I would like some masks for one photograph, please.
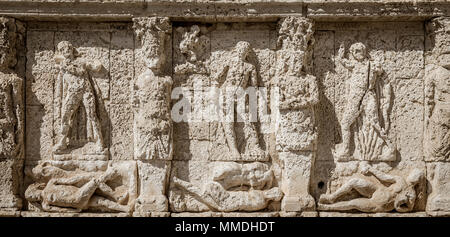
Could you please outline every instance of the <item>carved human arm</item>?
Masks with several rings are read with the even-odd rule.
[[[369,62],[370,71],[369,74],[369,90],[370,90],[374,89],[376,82],[378,78],[381,74],[382,72],[382,68],[380,63],[378,62],[372,62],[374,63]]]
[[[353,69],[354,65],[353,64],[350,60],[344,58],[345,51],[343,42],[341,44],[338,53],[337,57],[335,59],[336,62],[346,68],[350,70]]]
[[[337,60],[336,61],[341,65],[347,69],[349,70],[353,69],[354,65],[353,64],[350,60],[343,58],[337,58]]]
[[[217,81],[219,85],[225,80],[223,79],[227,73],[229,69],[229,65],[224,65],[226,66],[222,66],[218,72],[212,75],[213,81]]]
[[[66,178],[57,178],[53,180],[53,184],[58,185],[73,185],[78,183],[79,182],[86,182],[90,180],[91,176],[81,175],[77,175],[72,177]]]
[[[372,168],[369,168],[368,172],[372,174],[374,177],[383,182],[391,183],[395,183],[397,181],[398,177],[387,174],[371,167]]]
[[[281,102],[280,107],[286,109],[291,108],[295,108],[299,109],[309,107],[318,103],[319,101],[319,94],[317,82],[315,77],[311,75],[306,75],[305,83],[304,88],[305,86],[305,90],[297,94],[291,95],[289,95]]]
[[[62,213],[66,212],[71,213],[77,213],[82,211],[81,209],[77,208],[70,208],[62,207],[52,206],[47,203],[48,202],[44,200],[41,205],[43,210],[49,212],[58,212]]]

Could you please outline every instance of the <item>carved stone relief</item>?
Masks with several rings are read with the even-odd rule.
[[[12,18],[0,17],[0,212],[20,210],[31,215],[75,215],[89,213],[131,216],[174,216],[186,214],[227,216],[237,214],[272,215],[338,215],[344,213],[367,213],[387,215],[402,213],[446,215],[450,212],[450,94],[450,40],[450,21],[448,17],[422,18],[418,21],[351,21],[324,21],[319,17],[302,17],[303,13],[263,17],[259,15],[243,18],[191,18],[157,15],[150,17],[127,16],[123,22],[45,22],[27,18],[26,25]]]
[[[280,49],[277,53],[276,75],[273,83],[280,89],[279,110],[279,123],[276,130],[276,149],[283,168],[282,177],[282,188],[285,195],[282,204],[282,210],[289,211],[314,210],[315,205],[314,200],[308,191],[311,177],[311,168],[314,164],[317,136],[315,117],[313,107],[318,101],[318,87],[315,76],[311,75],[310,67],[311,63],[311,56],[314,42],[313,35],[313,22],[305,18],[289,17],[280,21],[278,42]]]
[[[18,61],[19,52],[22,50],[23,45],[23,41],[24,26],[20,22],[10,18],[0,17],[0,183],[0,209],[19,210],[22,206],[22,201],[20,197],[20,188],[23,176],[21,172],[23,166],[24,156],[24,130],[23,75],[20,74],[19,68],[24,65]]]
[[[424,141],[425,159],[428,163],[426,168],[431,181],[431,193],[427,205],[427,210],[432,211],[446,211],[450,210],[449,184],[450,180],[447,169],[449,168],[450,154],[450,52],[450,42],[449,38],[450,32],[450,18],[437,18],[429,22],[426,29],[428,33],[425,75],[425,137]]]
[[[357,210],[363,212],[373,213],[382,212],[390,212],[394,210],[401,212],[409,212],[413,210],[416,200],[417,195],[415,187],[424,180],[424,171],[419,169],[414,169],[408,174],[407,178],[400,176],[388,174],[373,168],[367,163],[360,163],[360,171],[362,175],[372,175],[377,180],[356,176],[349,179],[338,189],[333,193],[321,195],[318,204],[318,210],[327,211],[346,211]],[[351,197],[352,192],[357,191],[357,197]]]
[[[193,195],[199,201],[207,206],[210,210],[223,212],[242,211],[257,211],[266,208],[270,201],[280,201],[283,195],[282,191],[277,187],[272,187],[274,177],[272,171],[267,164],[257,162],[240,164],[235,162],[215,162],[215,168],[212,172],[212,179],[202,187],[198,187],[175,177],[172,178],[173,185]],[[173,205],[179,205],[177,202]]]
[[[410,212],[424,210],[426,201],[425,164],[423,160],[421,148],[415,142],[422,138],[421,134],[422,118],[416,115],[423,113],[420,101],[423,96],[421,80],[412,78],[412,74],[402,73],[396,64],[401,61],[400,57],[406,57],[413,61],[423,62],[423,49],[415,45],[406,44],[417,37],[413,34],[423,34],[423,27],[410,28],[408,32],[397,32],[389,35],[397,27],[390,24],[367,23],[363,24],[337,24],[319,24],[316,29],[317,43],[314,54],[315,71],[320,85],[320,107],[314,108],[324,121],[319,123],[318,157],[314,166],[312,192],[318,203],[318,211],[357,211],[370,213],[379,212]],[[417,126],[414,130],[404,125]],[[383,199],[378,197],[379,193],[385,195]],[[349,52],[346,58],[346,47]],[[387,183],[385,178],[392,180]]]
[[[252,51],[250,43],[245,41],[239,41],[234,47],[228,57],[223,57],[220,62],[216,62],[219,67],[215,69],[211,76],[213,83],[219,87],[220,92],[224,97],[225,104],[223,107],[224,110],[236,111],[237,116],[243,116],[241,124],[243,140],[238,143],[236,130],[237,126],[236,117],[232,122],[224,121],[218,124],[216,136],[224,136],[228,149],[228,153],[212,153],[213,160],[254,161],[263,161],[267,160],[265,151],[260,146],[258,129],[250,116],[253,114],[241,114],[236,110],[233,109],[236,105],[234,101],[237,101],[241,95],[237,94],[239,90],[246,90],[250,87],[258,87],[258,81],[256,67],[247,60]],[[212,138],[217,141],[221,138]],[[224,115],[228,111],[223,111]],[[221,158],[224,155],[228,157]]]
[[[235,211],[254,211],[275,208],[281,199],[282,194],[273,171],[272,163],[261,163],[270,160],[267,148],[268,131],[263,131],[260,121],[251,120],[250,116],[259,116],[250,112],[250,100],[243,102],[244,112],[239,111],[240,99],[246,93],[251,96],[249,91],[270,82],[270,65],[261,62],[275,58],[275,47],[271,47],[270,43],[264,39],[252,38],[253,34],[268,36],[275,32],[274,25],[268,27],[261,24],[250,25],[242,24],[218,24],[210,25],[198,24],[179,24],[174,32],[174,85],[182,85],[184,90],[191,93],[192,98],[187,99],[192,117],[186,124],[175,122],[175,149],[169,196],[171,211],[178,212],[189,211],[193,212],[212,211],[230,212]],[[244,184],[228,186],[212,176],[224,171],[223,179],[233,179],[238,181],[242,172],[250,172],[249,177],[255,177],[262,172],[269,174],[274,183],[263,188],[253,187],[243,188]],[[264,170],[244,171],[249,167],[263,167]],[[175,102],[174,108],[178,109],[177,105],[182,99]],[[259,201],[255,203],[249,202],[252,198]],[[231,116],[228,121],[224,116]],[[237,199],[240,203],[232,203]]]
[[[391,161],[395,160],[395,146],[387,135],[390,127],[390,123],[388,114],[391,104],[391,88],[389,83],[385,83],[381,81],[380,76],[383,72],[381,62],[377,61],[371,61],[368,57],[366,46],[359,42],[350,45],[349,59],[343,58],[344,54],[344,45],[340,47],[336,61],[338,63],[350,71],[350,76],[346,81],[348,94],[346,96],[346,101],[344,115],[341,121],[341,125],[342,143],[336,146],[335,157],[340,161],[346,161],[351,159],[373,161]],[[354,151],[351,155],[350,145],[353,140]]]
[[[140,49],[137,55],[142,56],[145,69],[137,78],[133,84],[133,93],[132,102],[134,109],[134,158],[139,160],[138,164],[140,176],[140,195],[137,201],[136,208],[138,212],[163,211],[167,211],[168,205],[166,195],[166,182],[170,171],[173,148],[173,127],[170,112],[171,90],[173,82],[171,77],[166,73],[167,63],[170,52],[165,49],[171,46],[171,41],[172,27],[168,18],[162,18],[155,17],[151,18],[134,18],[134,27],[136,35],[136,39]]]
[[[130,213],[134,210],[135,200],[137,196],[137,167],[135,161],[117,161],[118,153],[114,152],[112,158],[109,150],[111,143],[111,119],[112,129],[116,130],[116,116],[109,116],[110,107],[116,108],[117,98],[111,100],[110,92],[115,93],[116,88],[110,88],[110,75],[116,68],[117,55],[110,55],[110,48],[117,51],[116,46],[111,44],[118,36],[116,31],[121,25],[114,25],[107,30],[98,25],[89,28],[84,24],[74,25],[61,23],[56,27],[42,31],[42,24],[30,25],[28,34],[27,89],[26,101],[27,107],[27,143],[30,148],[38,144],[42,147],[38,150],[32,149],[27,150],[25,172],[26,176],[24,196],[28,202],[28,210],[43,212],[123,212]],[[38,38],[44,34],[44,39]]]
[[[79,147],[88,146],[87,150],[82,154],[97,154],[104,155],[104,160],[108,159],[100,122],[98,108],[102,102],[97,98],[101,98],[101,90],[91,73],[100,72],[105,69],[99,61],[90,62],[78,55],[78,53],[71,43],[67,41],[62,41],[57,44],[56,53],[54,59],[59,72],[56,82],[54,96],[55,94],[55,123],[61,127],[56,129],[57,142],[54,147],[54,159],[66,159],[59,157],[63,154],[70,154],[71,151]],[[81,122],[81,117],[84,117],[85,121]],[[76,118],[76,112],[79,117]],[[84,122],[85,124],[79,125]]]
[[[87,210],[97,212],[129,212],[133,211],[137,194],[137,168],[135,162],[125,162],[109,164],[105,170],[87,171],[80,169],[75,162],[72,167],[66,165],[62,166],[58,163],[50,161],[45,161],[32,169],[31,176],[35,182],[28,187],[25,192],[25,196],[31,206],[40,210],[48,212],[79,212]]]

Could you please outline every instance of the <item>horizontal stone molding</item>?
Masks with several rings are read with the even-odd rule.
[[[357,1],[284,1],[280,0],[274,1],[256,1],[250,0],[237,3],[226,1],[148,1],[140,0],[118,1],[102,1],[98,0],[88,1],[55,1],[49,0],[33,1],[29,0],[19,1],[9,1],[1,0],[0,5],[0,15],[15,17],[24,20],[40,20],[45,21],[68,20],[73,19],[91,21],[130,21],[133,17],[148,16],[158,16],[169,17],[174,21],[220,22],[247,21],[273,21],[280,17],[291,16],[306,16],[319,21],[344,21],[353,20],[361,21],[378,20],[425,20],[434,17],[448,15],[450,11],[450,4],[445,0],[433,1],[413,1],[407,2],[394,0],[376,1],[361,0]]]

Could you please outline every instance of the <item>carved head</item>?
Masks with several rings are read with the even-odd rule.
[[[0,68],[10,68],[14,67],[17,63],[16,54],[16,44],[15,46],[16,38],[16,26],[14,20],[6,18],[0,17]]]
[[[418,169],[414,169],[409,175],[406,180],[406,185],[404,189],[400,191],[400,192],[396,197],[394,203],[394,205],[395,209],[399,212],[407,212],[411,211],[414,207],[417,195],[416,194],[415,186],[420,183],[420,181],[424,178],[424,174],[422,170]]]
[[[273,175],[272,171],[266,164],[258,162],[254,162],[254,163],[245,164],[243,167],[243,177],[246,177],[247,179],[248,184],[253,188],[259,190],[265,188],[263,187],[270,188],[272,185],[273,179]]]
[[[62,176],[62,172],[63,172],[61,169],[54,166],[49,162],[45,161],[32,169],[32,175],[35,180],[42,181],[47,181],[51,179],[52,178]]]
[[[235,51],[236,51],[238,55],[241,60],[245,60],[248,56],[251,51],[250,43],[245,41],[241,41],[237,43],[235,47]]]
[[[163,46],[145,46],[142,48],[146,55],[144,59],[145,65],[150,69],[154,71],[158,71],[162,68],[166,58],[164,53],[163,52]]]
[[[46,185],[45,183],[34,183],[30,185],[29,185],[26,191],[25,192],[25,198],[30,202],[40,202],[42,201],[42,197],[41,195]]]
[[[363,61],[367,56],[366,46],[363,44],[359,42],[357,43],[355,43],[350,46],[350,51],[351,55],[355,60],[359,61]]]
[[[75,49],[72,44],[68,41],[61,41],[57,46],[57,55],[65,59],[73,59],[75,56]]]
[[[165,53],[166,47],[166,42],[170,37],[171,31],[172,33],[172,28],[168,18],[162,17],[144,17],[140,18],[133,18],[136,37],[139,41],[142,47],[141,50],[144,55],[144,62],[147,67],[152,70],[157,71],[161,70],[165,61],[166,57]]]

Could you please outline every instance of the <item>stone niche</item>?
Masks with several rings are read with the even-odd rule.
[[[68,12],[67,3],[42,4],[39,14],[32,13],[33,3],[0,2],[0,216],[382,216],[450,216],[450,4],[443,1],[406,3],[392,12],[381,12],[379,8],[393,9],[394,1],[387,0],[382,2],[314,1],[308,3],[277,1],[272,2],[248,1],[244,4],[223,1],[126,3],[76,2]]]

